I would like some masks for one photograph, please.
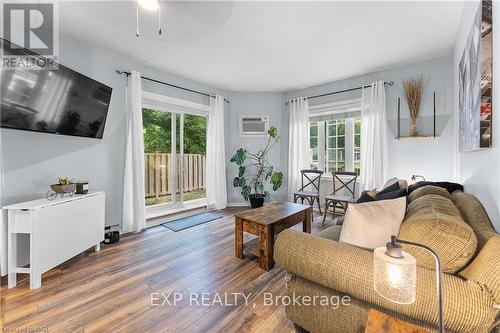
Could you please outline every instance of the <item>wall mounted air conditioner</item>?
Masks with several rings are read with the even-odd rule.
[[[269,116],[240,116],[240,136],[262,136],[266,135],[269,128]]]

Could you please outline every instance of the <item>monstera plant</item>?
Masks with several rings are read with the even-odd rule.
[[[271,184],[272,191],[276,191],[281,187],[283,179],[283,173],[279,171],[275,171],[273,166],[269,163],[269,154],[272,148],[279,140],[278,132],[275,127],[271,127],[267,132],[268,139],[265,148],[255,153],[250,152],[244,148],[239,148],[232,157],[230,161],[234,163],[238,166],[238,176],[233,179],[233,187],[241,189],[241,194],[245,200],[249,200],[253,208],[262,207],[265,197],[269,197],[269,191],[265,188]]]

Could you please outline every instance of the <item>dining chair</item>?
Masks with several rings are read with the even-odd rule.
[[[301,188],[297,192],[293,193],[294,199],[295,204],[299,198],[300,199],[303,204],[306,199],[313,208],[315,200],[317,202],[320,214],[322,214],[321,210],[319,197],[321,177],[324,172],[320,170],[306,169],[301,171]]]
[[[347,172],[343,171],[341,172],[333,172],[333,191],[331,195],[325,196],[325,209],[323,217],[322,225],[324,225],[326,218],[327,212],[330,206],[333,205],[333,219],[335,216],[336,208],[343,208],[345,214],[346,211],[349,204],[355,202],[356,184],[358,173],[356,172]],[[343,193],[337,194],[341,190],[349,192],[351,194],[344,195]],[[341,184],[337,188],[337,183]]]

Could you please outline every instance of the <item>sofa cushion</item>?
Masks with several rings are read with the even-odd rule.
[[[394,183],[387,188],[382,191],[378,192],[374,190],[370,191],[366,191],[362,192],[356,203],[361,203],[377,201],[382,200],[395,199],[401,197],[406,196],[407,190],[405,187],[401,188],[399,183]]]
[[[367,192],[363,192],[360,196],[356,202],[357,203],[362,203],[375,201],[375,197],[374,197]]]
[[[383,246],[390,240],[391,235],[397,235],[402,221],[404,217],[406,205],[406,198],[398,198],[398,199],[379,201],[349,205],[344,220],[342,229],[339,240],[341,242],[348,243],[363,248],[372,249]]]
[[[406,188],[402,188],[404,189],[399,189],[394,191],[383,193],[382,192],[378,194],[377,195],[375,199],[377,201],[384,200],[395,199],[401,197],[406,197],[407,192]]]
[[[424,186],[431,185],[441,187],[446,189],[450,194],[457,190],[463,191],[463,185],[457,183],[449,182],[438,182],[424,181],[420,181],[412,185],[408,186],[408,193],[410,193],[419,188]]]
[[[379,192],[378,191],[377,196],[381,194],[392,192],[400,189],[399,181],[394,183],[384,188]]]
[[[474,254],[476,249],[477,243],[476,237],[471,227],[462,219],[461,214],[455,206],[452,201],[442,196],[433,194],[427,194],[415,200],[408,205],[407,212],[399,233],[399,238],[405,240],[428,246],[436,252],[441,261],[443,272],[450,273],[454,273],[460,270],[467,264]],[[406,245],[403,245],[404,250],[413,255],[417,260],[417,265],[428,268],[434,269],[435,265],[433,257],[425,250]]]
[[[317,234],[316,235],[320,237],[335,241],[337,241],[339,240],[342,227],[341,225],[334,225],[336,226],[332,226],[322,231]]]
[[[394,184],[395,183],[399,183],[399,188],[404,189],[404,188],[408,188],[408,184],[407,180],[403,179],[399,179],[396,177],[390,178],[392,179],[387,180],[383,187],[383,189],[387,188],[389,186]]]
[[[488,291],[493,295],[493,298],[497,304],[500,304],[500,274],[499,270],[500,266],[500,235],[497,235],[490,238],[486,243],[478,255],[459,275],[469,280],[475,281],[479,283]]]
[[[478,247],[477,251],[480,251],[489,238],[497,235],[485,210],[480,202],[474,195],[460,191],[454,191],[451,196],[452,200],[461,213],[464,219],[472,228],[476,236],[478,243]]]
[[[415,200],[422,196],[429,194],[434,194],[442,196],[448,199],[451,199],[450,195],[446,189],[439,187],[431,185],[426,185],[428,186],[421,187],[415,190],[409,194],[408,198],[408,202],[410,203]]]

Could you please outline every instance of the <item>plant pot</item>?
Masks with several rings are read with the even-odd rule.
[[[250,203],[252,208],[258,208],[263,206],[264,204],[265,195],[263,194],[250,194],[249,197]]]
[[[71,184],[65,185],[56,184],[50,185],[51,188],[54,192],[59,193],[72,193],[75,191],[76,185],[75,183]]]
[[[418,133],[417,126],[417,118],[415,117],[416,118],[411,118],[410,131],[410,135],[413,136],[417,136],[417,131]]]

